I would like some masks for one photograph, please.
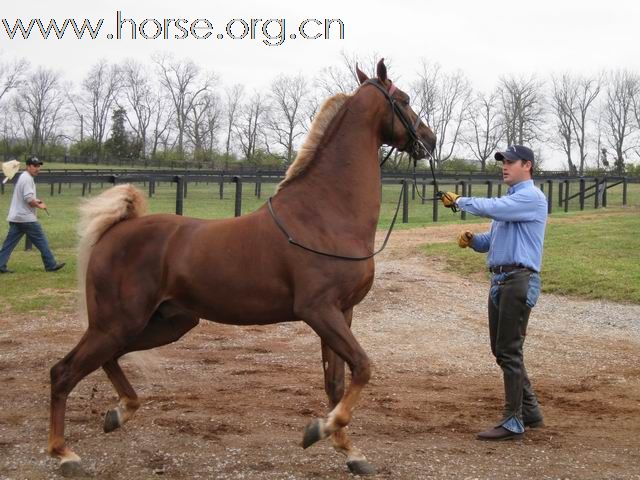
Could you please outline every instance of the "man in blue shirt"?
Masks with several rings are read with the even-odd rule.
[[[535,187],[532,178],[535,158],[532,150],[522,145],[512,145],[502,152],[497,152],[494,157],[503,163],[502,170],[504,182],[510,186],[505,197],[497,198],[461,197],[451,191],[443,195],[442,202],[449,208],[456,207],[471,214],[492,218],[490,232],[476,235],[467,230],[459,235],[458,242],[461,248],[469,247],[478,252],[488,252],[487,261],[492,276],[488,305],[489,328],[492,353],[503,372],[505,399],[503,418],[498,425],[477,435],[480,440],[501,440],[522,438],[526,427],[533,428],[543,426],[543,417],[524,365],[523,347],[529,315],[537,300],[540,292],[540,275],[545,228],[547,216],[547,201],[543,193]]]

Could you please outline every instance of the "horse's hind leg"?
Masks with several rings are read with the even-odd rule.
[[[117,359],[112,359],[102,366],[109,379],[118,393],[119,398],[119,402],[118,406],[108,411],[105,416],[104,427],[104,432],[108,433],[118,428],[131,418],[140,405],[140,402],[136,393],[118,363]]]
[[[339,403],[343,396],[344,392],[344,361],[337,356],[329,347],[322,342],[322,354],[325,384],[325,388],[329,401],[330,408],[333,409]],[[347,465],[352,473],[361,475],[376,474],[375,467],[368,462],[364,454],[357,448],[352,443],[345,429],[341,427],[331,435],[333,446],[335,450],[346,456],[347,460]]]
[[[78,382],[112,358],[121,347],[112,335],[90,328],[84,335],[74,349],[52,367],[50,372],[51,384],[50,431],[49,430],[48,450],[49,454],[60,459],[63,474],[72,474],[81,471],[79,464],[80,458],[69,448],[65,444],[64,435],[66,402],[69,395]]]
[[[345,393],[329,414],[326,419],[318,419],[310,423],[305,430],[302,445],[305,449],[317,441],[327,437],[348,425],[360,394],[370,377],[370,363],[367,356],[354,337],[348,325],[347,315],[334,307],[319,306],[316,304],[306,309],[300,315],[314,330],[325,344],[349,365],[352,375],[351,381]]]
[[[198,324],[199,319],[191,314],[182,313],[164,317],[159,309],[154,314],[144,330],[127,346],[121,354],[125,354],[130,352],[150,349],[176,341]],[[108,411],[105,416],[104,431],[108,433],[120,427],[131,418],[141,404],[136,393],[115,358],[103,364],[103,368],[119,396],[119,404],[114,408]]]

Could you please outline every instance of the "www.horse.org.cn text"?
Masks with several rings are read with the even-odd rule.
[[[184,40],[188,39],[203,40],[257,40],[268,46],[279,46],[290,40],[343,40],[345,36],[345,24],[340,18],[328,19],[307,18],[300,20],[290,20],[283,18],[252,18],[248,19],[236,18],[223,21],[217,21],[204,18],[191,19],[181,18],[150,18],[140,19],[125,17],[119,9],[116,11],[114,27],[110,33],[106,33],[104,17],[97,20],[68,18],[62,20],[33,18],[29,19],[1,19],[0,35],[15,41],[35,39],[59,40],[66,38],[81,40],[95,40],[105,38],[109,40]]]

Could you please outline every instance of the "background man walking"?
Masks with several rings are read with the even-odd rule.
[[[45,269],[49,272],[56,271],[64,267],[66,263],[58,263],[50,249],[47,239],[41,226],[36,217],[36,208],[46,210],[46,204],[36,196],[36,188],[34,179],[39,173],[43,163],[37,157],[31,157],[26,162],[26,171],[21,174],[15,185],[8,216],[9,230],[0,252],[0,273],[13,273],[7,267],[8,259],[22,237],[26,235],[41,254]]]

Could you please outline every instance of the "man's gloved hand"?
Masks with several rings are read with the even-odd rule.
[[[447,192],[442,194],[441,199],[442,202],[445,207],[450,208],[455,208],[456,206],[455,201],[461,196],[453,192]]]
[[[466,248],[471,246],[471,244],[473,237],[473,233],[469,231],[463,231],[465,232],[461,232],[458,236],[458,244],[460,248]]]

